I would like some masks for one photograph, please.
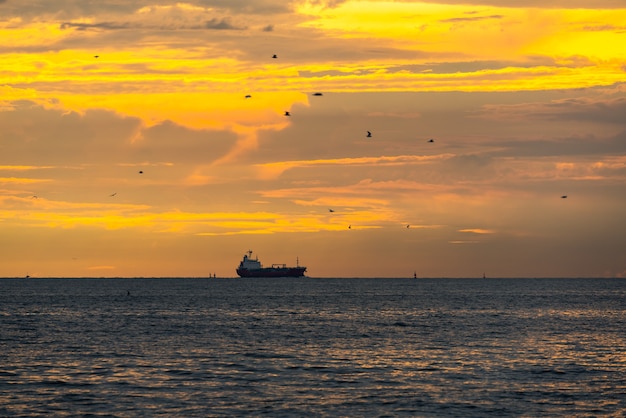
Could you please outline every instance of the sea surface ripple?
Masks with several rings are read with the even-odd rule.
[[[206,417],[257,416],[296,417],[412,416],[419,417],[535,417],[539,416],[596,417],[626,416],[626,279],[313,279],[0,279],[0,416],[157,416]]]

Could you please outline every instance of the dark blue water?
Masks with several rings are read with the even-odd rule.
[[[0,416],[289,416],[422,416],[426,417],[511,416],[622,416],[626,410],[626,280],[582,279],[449,279],[427,280],[393,279],[6,279],[0,281]]]

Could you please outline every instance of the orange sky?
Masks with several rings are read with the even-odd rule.
[[[301,262],[311,277],[430,277],[588,277],[623,277],[626,273],[626,88],[623,82],[626,70],[626,9],[611,1],[530,1],[522,8],[517,1],[274,1],[103,2],[84,4],[61,0],[52,4],[24,0],[0,2],[0,127],[0,277],[31,275],[37,277],[233,276],[241,256],[251,248],[265,264]]]

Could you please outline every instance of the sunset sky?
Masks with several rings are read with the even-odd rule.
[[[626,277],[626,0],[457,0],[419,1],[321,0],[202,0],[181,2],[138,0],[0,0],[0,277],[73,277],[236,276],[235,269],[246,250],[253,250],[264,264],[301,262],[310,277],[413,277],[538,277]]]

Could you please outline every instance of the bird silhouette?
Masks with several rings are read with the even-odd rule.
[[[141,170],[137,173],[142,174],[143,174],[143,171]]]
[[[253,97],[249,94],[244,97],[247,99]]]
[[[275,53],[272,57],[273,59],[277,59],[277,55]]]
[[[289,111],[285,111],[284,116],[291,116]]]
[[[320,96],[324,95],[320,92],[316,92],[311,95],[315,96]]]
[[[332,213],[336,212],[334,210],[329,208],[328,211]]]
[[[94,58],[97,58],[95,59],[99,58],[99,55],[94,55]]]
[[[367,133],[366,137],[368,137],[368,138],[372,137],[372,133],[369,131],[367,131]]]
[[[429,143],[433,143],[434,141],[434,139],[429,139],[428,141]]]
[[[110,193],[110,197],[112,197],[116,196],[117,193],[116,192],[111,194]]]
[[[561,198],[564,199],[568,197],[567,195],[562,195]]]

